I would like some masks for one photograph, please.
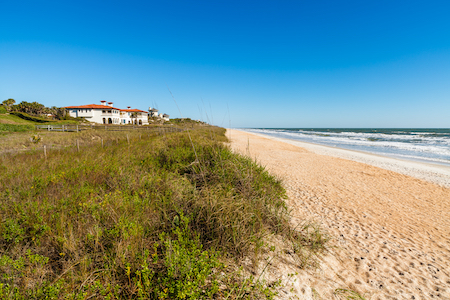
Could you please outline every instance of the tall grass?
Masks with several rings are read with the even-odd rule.
[[[42,149],[44,145],[48,148],[53,148],[57,149],[75,145],[78,141],[79,146],[84,146],[101,145],[103,139],[103,143],[117,143],[119,139],[123,140],[126,139],[126,135],[133,139],[146,138],[153,136],[158,132],[153,132],[155,128],[150,128],[153,130],[129,130],[122,133],[115,131],[85,130],[78,132],[74,132],[70,133],[66,132],[57,132],[42,130],[34,130],[30,132],[22,132],[6,133],[1,137],[0,152],[3,150],[9,152],[15,149],[25,150],[23,149],[31,150]],[[34,136],[38,136],[40,141],[36,143]]]
[[[175,299],[226,298],[230,299],[272,297],[273,293],[269,287],[243,275],[237,268],[239,259],[245,256],[257,256],[258,250],[263,248],[268,235],[280,235],[295,245],[299,255],[303,255],[306,248],[318,251],[325,241],[292,229],[281,183],[250,159],[232,153],[225,145],[224,129],[211,127],[191,131],[192,144],[185,132],[161,136],[132,136],[129,143],[122,132],[104,148],[96,142],[78,152],[76,147],[50,152],[45,160],[41,152],[30,152],[18,154],[4,154],[0,159],[0,298],[25,299]]]
[[[29,131],[34,129],[34,126],[32,125],[28,125],[18,124],[20,125],[12,124],[1,124],[0,122],[0,132],[18,132]]]

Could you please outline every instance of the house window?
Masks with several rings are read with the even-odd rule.
[[[104,110],[102,110],[102,113],[105,114],[107,112]]]

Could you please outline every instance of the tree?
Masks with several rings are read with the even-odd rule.
[[[54,106],[50,109],[52,109],[52,113],[56,116],[57,119],[62,120],[66,120],[69,115],[67,114],[67,110],[64,108],[59,108]]]
[[[14,99],[10,98],[8,99],[3,101],[2,104],[8,111],[10,111],[12,107],[16,102]]]
[[[29,114],[39,115],[45,112],[45,106],[37,102],[31,102],[31,103],[24,101],[23,101],[17,105],[15,105],[13,106],[13,110]]]

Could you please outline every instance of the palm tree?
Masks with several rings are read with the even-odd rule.
[[[10,98],[8,99],[3,101],[2,103],[3,107],[4,105],[6,109],[8,111],[10,111],[12,107],[16,102],[14,99]]]

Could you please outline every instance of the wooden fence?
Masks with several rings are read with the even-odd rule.
[[[143,131],[164,133],[175,132],[179,132],[185,130],[180,128],[171,126],[146,126],[124,125],[36,125],[37,130],[55,131],[64,132],[78,132],[88,130],[93,130],[116,131],[123,131],[138,130]]]
[[[164,135],[168,133],[185,131],[185,129],[170,126],[115,126],[107,125],[109,126],[75,125],[36,125],[36,129],[40,130],[72,132],[79,132],[87,130],[125,131],[138,130],[139,135],[139,139],[146,136]],[[104,140],[101,137],[97,142],[93,141],[87,143],[80,140],[75,136],[74,140],[67,144],[57,145],[47,145],[35,146],[29,149],[6,149],[0,150],[0,155],[15,154],[20,152],[33,151],[42,151],[46,160],[48,154],[52,151],[59,150],[75,146],[78,152],[82,146],[83,147],[95,144],[96,143],[100,143],[102,147],[106,147],[108,144],[120,142],[118,138],[109,138]],[[131,138],[127,133],[126,136],[127,143],[130,144]],[[125,136],[121,137],[125,139]]]

